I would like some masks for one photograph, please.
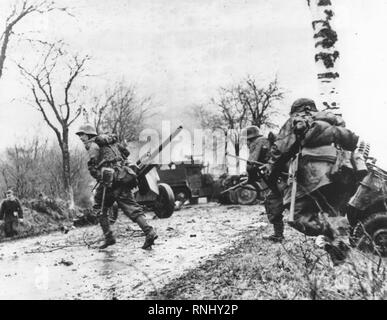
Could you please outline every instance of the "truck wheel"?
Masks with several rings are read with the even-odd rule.
[[[249,205],[253,204],[256,200],[258,196],[257,192],[253,186],[249,184],[246,185],[235,190],[236,197],[239,204],[244,205]]]
[[[168,184],[162,183],[161,182],[158,186],[159,194],[154,204],[154,211],[159,218],[167,218],[171,216],[173,214],[175,205],[175,199],[174,194],[171,188]]]
[[[118,214],[119,208],[117,203],[114,203],[112,207],[108,209],[108,216],[109,222],[110,224],[114,224],[116,221],[118,217]]]
[[[381,212],[382,213],[377,213],[370,216],[362,222],[358,222],[354,228],[351,235],[350,239],[350,243],[355,247],[361,250],[373,252],[374,253],[386,257],[387,255],[387,213]]]

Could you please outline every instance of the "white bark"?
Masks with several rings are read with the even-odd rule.
[[[338,62],[338,52],[335,47],[336,37],[336,33],[333,28],[332,21],[334,19],[332,1],[313,0],[309,0],[308,3],[312,17],[312,23],[315,42],[315,57],[317,72],[317,76],[320,92],[320,101],[322,105],[322,109],[331,109],[336,112],[339,111],[340,107],[338,92],[339,73],[337,68]]]

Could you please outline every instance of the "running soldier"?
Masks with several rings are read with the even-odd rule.
[[[98,216],[101,227],[105,237],[105,242],[99,249],[104,249],[110,245],[114,245],[116,241],[110,228],[108,216],[108,210],[116,202],[125,215],[138,224],[146,236],[144,244],[141,248],[146,249],[152,246],[157,236],[153,228],[146,221],[142,207],[136,201],[132,190],[136,185],[136,175],[134,171],[127,166],[126,159],[130,152],[118,142],[116,135],[97,135],[96,131],[92,125],[87,124],[80,127],[76,133],[84,144],[89,156],[88,167],[90,174],[99,182],[94,199],[94,204],[93,209]],[[112,175],[112,183],[107,186],[104,175],[106,172]]]
[[[298,155],[297,181],[295,198],[294,221],[289,223],[292,227],[308,236],[317,236],[316,243],[325,249],[331,257],[334,265],[344,262],[349,249],[342,241],[337,238],[338,234],[322,214],[325,213],[337,216],[355,184],[353,167],[351,165],[351,152],[355,150],[358,139],[356,135],[346,128],[342,118],[329,112],[318,112],[314,100],[302,98],[295,101],[291,107],[290,117],[282,127],[272,148],[270,163],[272,164],[269,180],[271,184],[276,182],[281,172],[287,169],[287,165]],[[292,195],[292,184],[289,183],[285,191],[283,202],[285,206],[289,207]]]

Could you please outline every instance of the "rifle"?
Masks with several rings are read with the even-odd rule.
[[[228,192],[243,186],[247,184],[248,182],[248,180],[245,180],[229,188],[224,190],[221,192],[220,193],[220,194],[224,194]]]
[[[299,157],[300,153],[297,153],[292,163],[292,168],[291,173],[292,173],[291,177],[292,181],[292,185],[291,198],[289,216],[289,222],[294,222],[294,218],[295,204],[297,189],[297,176]]]
[[[252,189],[251,187],[243,187],[248,184],[250,184],[249,183],[248,179],[245,180],[227,189],[220,192],[220,194],[224,194],[230,191],[240,188],[240,187],[245,189],[252,190],[257,190],[256,188]],[[258,183],[257,182],[260,191],[263,191],[267,189],[263,188],[262,188],[260,184]]]
[[[275,194],[280,195],[280,193],[277,186],[275,182],[270,181],[270,179],[267,179],[265,175],[262,171],[262,167],[266,164],[261,162],[250,160],[245,159],[238,156],[236,156],[226,153],[226,156],[232,157],[245,162],[254,166],[257,166],[258,168],[257,172],[260,177],[266,184]]]
[[[256,166],[262,166],[266,164],[261,162],[245,159],[241,157],[233,155],[232,154],[226,153],[226,157],[227,156],[246,162],[248,164],[250,164]]]

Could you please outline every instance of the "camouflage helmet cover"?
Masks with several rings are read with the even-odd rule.
[[[97,133],[93,125],[89,124],[83,124],[85,125],[81,125],[76,133],[77,135],[84,134],[96,136],[97,134]]]
[[[294,101],[291,107],[290,115],[307,110],[311,111],[316,112],[318,111],[316,107],[315,102],[311,99],[305,98],[301,98]]]
[[[259,129],[257,126],[251,125],[253,126],[249,126],[244,130],[244,134],[246,134],[248,140],[251,139],[255,138],[260,136]]]

